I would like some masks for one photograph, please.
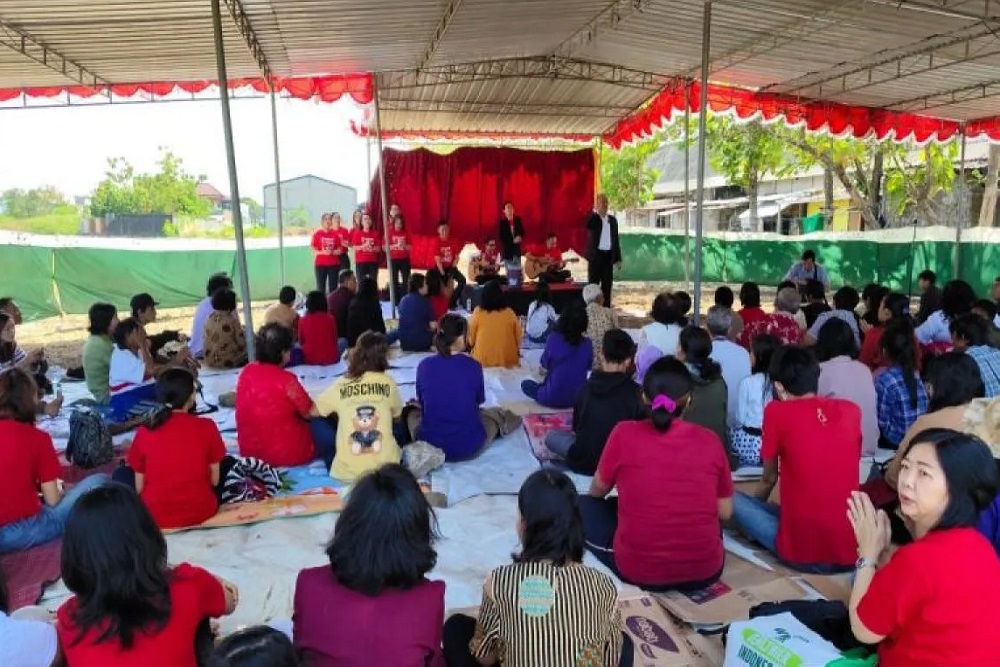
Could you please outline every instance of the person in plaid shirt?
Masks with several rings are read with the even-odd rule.
[[[876,376],[875,383],[877,398],[877,413],[880,432],[879,447],[895,450],[914,421],[928,410],[928,394],[916,368],[914,349],[913,325],[907,320],[897,320],[890,323],[882,334],[881,343],[882,354],[889,363],[889,367]]]
[[[989,346],[989,330],[987,322],[977,315],[971,313],[958,317],[950,323],[950,330],[955,351],[963,352],[975,361],[979,369],[985,388],[985,396],[990,399],[1000,395],[1000,350]]]
[[[753,340],[758,336],[768,334],[776,337],[780,340],[782,345],[798,345],[803,336],[803,332],[795,318],[795,314],[798,310],[801,302],[798,291],[793,288],[785,288],[778,291],[775,301],[775,312],[745,324],[744,328],[739,338],[739,343],[745,348],[749,350]]]

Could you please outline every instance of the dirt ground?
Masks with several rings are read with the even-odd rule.
[[[66,367],[79,365],[82,345],[87,336],[87,315],[68,315],[61,317],[54,317],[23,324],[17,328],[17,342],[28,350],[43,345],[50,363]],[[688,288],[683,283],[657,283],[624,282],[614,284],[614,303],[622,318],[622,326],[628,328],[638,327],[649,321],[647,315],[656,294],[665,290],[680,290]],[[169,329],[190,332],[195,308],[191,307],[158,310],[158,320],[149,327],[150,334]],[[262,322],[264,310],[274,301],[253,302],[253,317],[255,322]],[[703,309],[712,304],[716,285],[705,285],[702,294]],[[766,293],[763,300],[767,303],[770,299]]]

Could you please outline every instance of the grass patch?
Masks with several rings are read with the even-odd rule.
[[[17,218],[0,215],[0,229],[4,230],[29,233],[51,235],[78,235],[80,228],[80,215],[74,211],[70,213],[57,213],[29,218]]]

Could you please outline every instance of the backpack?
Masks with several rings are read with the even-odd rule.
[[[111,435],[107,425],[100,413],[88,408],[77,408],[70,415],[70,431],[66,453],[67,460],[71,463],[85,469],[91,469],[110,462],[114,459],[114,451]]]

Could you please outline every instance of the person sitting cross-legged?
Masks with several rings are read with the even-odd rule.
[[[586,475],[594,474],[611,432],[619,422],[642,419],[646,410],[642,400],[642,390],[633,380],[636,346],[629,334],[619,329],[611,329],[604,336],[602,343],[603,355],[603,366],[601,370],[592,372],[575,405],[573,415],[573,431],[549,431],[545,441],[547,449],[564,458],[568,467],[574,472]]]
[[[733,484],[724,446],[712,431],[682,419],[692,400],[693,381],[685,364],[669,356],[653,363],[645,375],[643,392],[650,409],[650,419],[621,422],[613,429],[602,454],[588,495],[580,498],[588,551],[625,581],[649,589],[701,589],[715,583],[721,575],[724,559],[720,520],[728,520],[732,512]],[[616,488],[618,497],[607,497]]]
[[[567,307],[557,321],[555,330],[549,335],[539,364],[547,372],[542,383],[529,379],[522,381],[522,390],[526,395],[544,406],[555,408],[566,408],[574,405],[591,369],[593,354],[592,342],[585,336],[587,325],[587,314],[582,302],[575,302]]]
[[[779,349],[773,357],[770,376],[778,398],[764,408],[762,458],[764,471],[762,479],[752,496],[738,491],[734,498],[733,520],[742,531],[791,567],[799,571],[826,573],[850,570],[856,561],[855,545],[844,509],[847,500],[859,487],[859,466],[862,442],[860,409],[852,401],[818,396],[820,366],[811,351],[790,346]],[[767,501],[779,480],[780,465],[781,507]]]

